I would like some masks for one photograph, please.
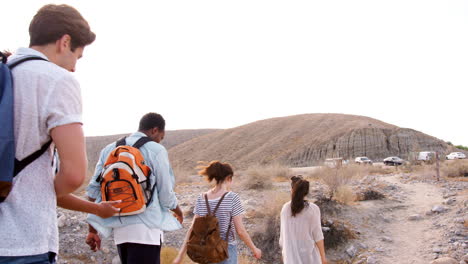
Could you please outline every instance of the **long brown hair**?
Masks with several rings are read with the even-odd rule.
[[[292,216],[294,217],[298,214],[307,206],[308,206],[308,202],[303,199],[308,195],[309,191],[309,185],[310,185],[308,181],[299,176],[293,176],[291,179],[292,192],[291,199],[291,206]]]

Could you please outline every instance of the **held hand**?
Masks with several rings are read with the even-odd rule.
[[[85,241],[89,246],[91,250],[95,252],[98,250],[100,250],[101,240],[98,234],[96,233],[89,232],[87,237]]]
[[[183,216],[182,215],[174,214],[174,215],[180,223],[181,225],[183,222]]]
[[[120,208],[117,208],[113,206],[121,203],[121,201],[109,201],[107,202],[102,202],[98,204],[98,206],[97,215],[102,218],[108,218],[113,216],[117,213],[120,212]]]
[[[260,249],[256,248],[253,250],[254,257],[257,259],[261,259],[262,255],[262,251]]]

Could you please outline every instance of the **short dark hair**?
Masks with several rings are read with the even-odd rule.
[[[146,114],[141,118],[139,125],[139,131],[146,131],[150,129],[155,128],[157,127],[160,131],[164,131],[165,129],[165,122],[164,118],[161,115],[156,113],[151,112]]]
[[[73,51],[79,47],[84,47],[92,43],[95,39],[96,35],[91,31],[88,23],[76,9],[67,5],[59,5],[49,4],[42,7],[36,14],[32,20],[29,27],[30,41],[30,46],[43,45],[53,43],[58,40],[66,34],[70,35],[71,39],[71,51]]]

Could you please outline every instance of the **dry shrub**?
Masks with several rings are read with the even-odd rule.
[[[322,220],[322,226],[330,229],[324,233],[324,243],[326,249],[330,249],[335,248],[340,245],[347,242],[348,240],[357,238],[356,234],[348,225],[341,221],[337,220],[325,220],[327,221]]]
[[[385,195],[377,191],[370,189],[368,189],[363,192],[358,194],[357,196],[357,200],[360,201],[375,200],[379,200],[385,198]]]
[[[178,249],[171,247],[162,247],[161,251],[160,258],[162,264],[172,264],[173,260],[175,259],[178,253]],[[193,264],[195,263],[191,261],[187,255],[184,258],[183,263],[186,264]]]
[[[326,185],[329,189],[328,198],[331,199],[337,195],[338,189],[342,186],[347,185],[354,179],[359,176],[362,176],[362,172],[359,168],[359,166],[351,165],[350,166],[346,166],[339,168],[334,168],[322,167],[312,172],[308,176],[312,178],[312,179],[316,179],[320,181]]]
[[[284,181],[288,180],[291,174],[291,170],[287,167],[283,165],[277,164],[265,165],[267,166],[256,165],[248,168],[243,174],[244,176],[242,182],[243,187],[247,189],[254,189],[258,190],[267,189],[271,189],[273,186],[273,181]]]
[[[258,213],[257,215],[260,219],[256,220],[257,223],[261,223],[256,228],[252,234],[252,239],[256,246],[262,250],[262,260],[266,260],[267,263],[278,263],[281,259],[281,249],[279,245],[280,227],[280,215],[282,207],[286,202],[290,200],[290,196],[286,193],[271,192],[270,199],[267,200],[263,207],[258,209]]]
[[[335,198],[336,201],[342,204],[351,205],[356,199],[356,195],[353,191],[350,186],[346,185],[345,185],[338,187],[334,198]]]
[[[451,177],[468,177],[468,161],[464,160],[455,160],[451,162],[445,162],[441,168],[441,172],[442,176],[453,178]]]

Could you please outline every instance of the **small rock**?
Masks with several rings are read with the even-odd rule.
[[[455,203],[456,202],[456,198],[451,198],[447,200],[444,202],[444,203],[448,205],[451,205]]]
[[[57,220],[58,224],[58,227],[61,228],[65,226],[66,219],[65,215],[61,215]]]
[[[325,232],[329,232],[331,229],[328,227],[322,227],[322,231]]]
[[[102,247],[101,249],[103,253],[108,254],[110,251],[108,247]]]
[[[349,246],[347,250],[346,248],[346,253],[347,253],[349,257],[353,258],[357,253],[357,249],[352,245],[350,247]]]
[[[408,217],[408,220],[413,221],[417,221],[422,219],[422,216],[418,214],[414,214],[416,215],[410,215],[412,216]]]
[[[444,257],[437,259],[431,262],[431,264],[458,264],[456,260],[452,258],[448,257]]]
[[[436,206],[434,206],[431,211],[434,212],[438,213],[442,213],[446,211],[447,209],[445,207],[438,205]]]
[[[433,248],[432,252],[435,253],[442,253],[442,249],[437,247],[436,247],[434,248]]]
[[[382,241],[387,242],[394,242],[392,241],[394,240],[389,237],[385,236],[381,238]]]
[[[371,256],[370,255],[367,259],[367,264],[377,264],[377,259],[375,257]]]

